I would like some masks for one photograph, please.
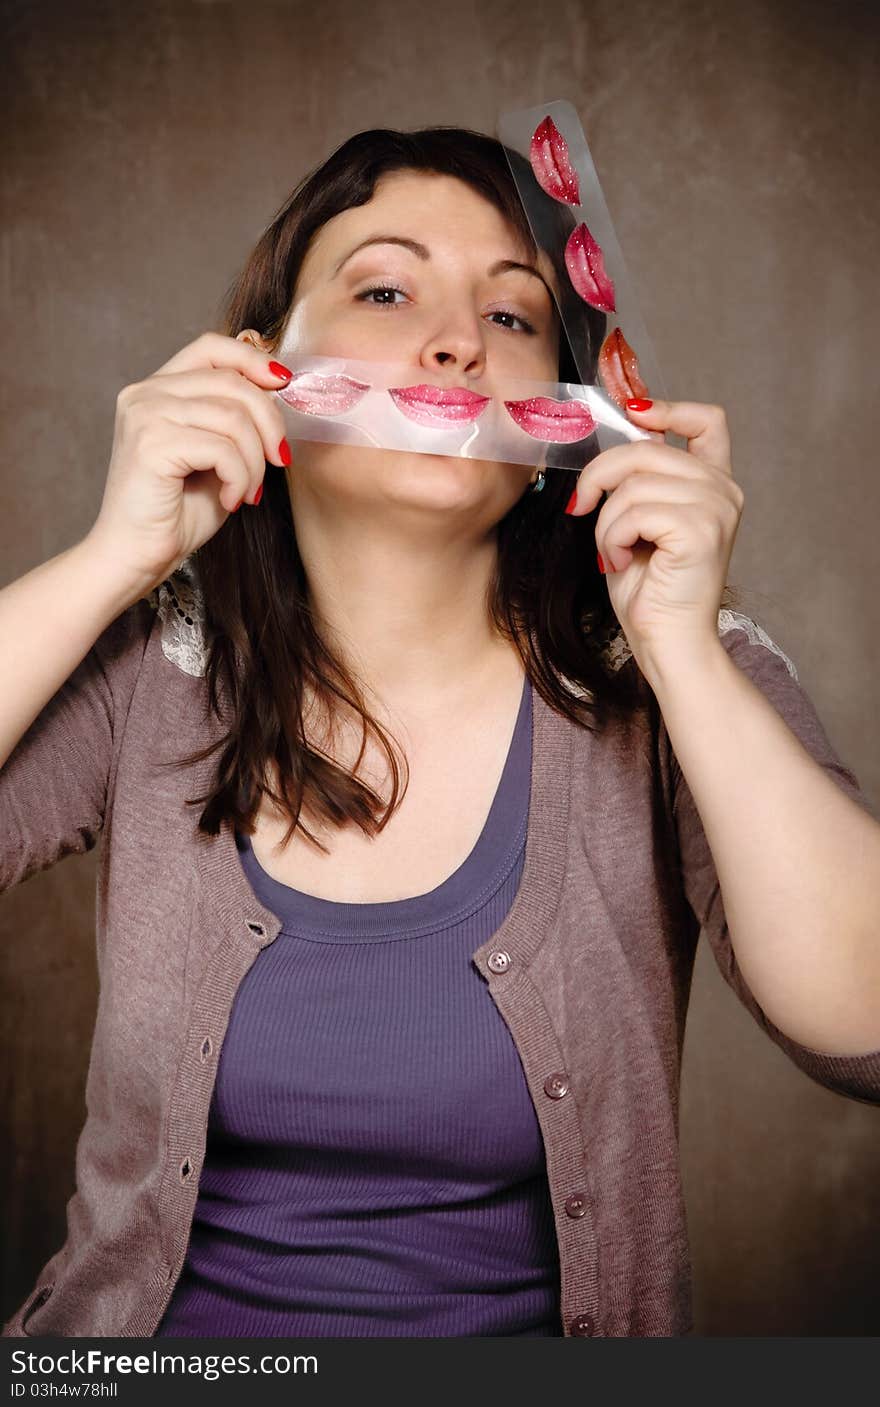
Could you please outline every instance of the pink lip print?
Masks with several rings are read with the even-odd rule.
[[[426,384],[403,388],[390,388],[389,393],[398,409],[409,418],[421,424],[435,426],[439,423],[460,423],[473,421],[483,412],[491,398],[471,391],[465,388],[452,388],[446,389]]]
[[[565,250],[565,262],[573,285],[578,294],[590,305],[602,311],[616,311],[614,284],[605,271],[602,251],[585,224],[581,223],[574,230],[568,240]]]
[[[353,408],[370,388],[367,384],[341,374],[328,375],[313,371],[297,373],[288,385],[277,392],[278,396],[294,409],[306,414],[332,416],[343,414]]]
[[[587,437],[598,427],[587,406],[582,401],[561,401],[546,397],[533,397],[519,401],[504,401],[505,406],[515,421],[527,434],[542,441],[556,443],[571,443]]]
[[[537,181],[544,191],[558,201],[575,206],[581,205],[578,179],[571,162],[566,141],[549,115],[536,129],[531,140],[530,151],[530,162]]]

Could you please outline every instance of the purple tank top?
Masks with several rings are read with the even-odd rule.
[[[399,901],[357,904],[318,899],[276,881],[261,868],[245,835],[236,836],[242,865],[256,895],[283,923],[277,939],[258,954],[236,993],[220,1057],[209,1117],[206,1152],[185,1264],[156,1335],[215,1337],[561,1336],[558,1252],[540,1130],[515,1043],[469,955],[498,929],[516,895],[524,860],[531,774],[532,690],[526,678],[512,744],[483,832],[464,863],[432,892]]]

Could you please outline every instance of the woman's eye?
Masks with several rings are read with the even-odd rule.
[[[403,290],[395,287],[382,285],[369,288],[357,295],[357,301],[366,301],[371,298],[373,294],[390,294],[399,293],[403,296],[406,296]],[[399,305],[392,301],[384,299],[373,306],[378,306],[395,307]]]
[[[356,301],[372,301],[375,294],[392,295],[392,297],[384,297],[377,302],[373,302],[373,306],[391,308],[401,306],[393,300],[393,295],[399,293],[404,299],[408,296],[404,290],[395,286],[381,285],[374,285],[356,295]],[[523,331],[528,334],[533,334],[535,330],[531,323],[517,314],[504,310],[497,310],[487,315],[491,318],[503,318],[510,319],[521,324]],[[504,330],[515,331],[518,329],[508,325]],[[495,324],[501,326],[505,324]]]
[[[533,333],[535,328],[525,319],[511,312],[503,311],[499,310],[489,315],[492,317],[500,317],[509,318],[519,322],[527,333]],[[512,328],[508,330],[516,330]]]

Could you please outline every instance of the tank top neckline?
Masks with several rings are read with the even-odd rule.
[[[258,900],[281,919],[282,931],[319,940],[352,941],[414,937],[461,921],[490,901],[512,870],[525,845],[528,820],[533,709],[532,686],[526,674],[517,717],[505,763],[493,800],[479,837],[460,866],[431,891],[397,900],[360,903],[341,902],[305,893],[270,876],[255,856],[250,837],[236,829],[235,842],[243,869]]]

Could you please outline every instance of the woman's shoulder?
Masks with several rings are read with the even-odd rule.
[[[146,599],[158,617],[161,648],[165,657],[183,672],[194,677],[205,676],[208,655],[208,637],[203,594],[194,557],[187,557],[171,575],[150,593]],[[717,626],[719,636],[732,653],[746,646],[758,646],[782,662],[793,680],[798,681],[797,669],[790,658],[753,617],[728,608],[719,610]],[[603,648],[607,663],[616,673],[634,658],[622,628],[618,627]],[[565,682],[577,693],[587,692],[571,680]]]

